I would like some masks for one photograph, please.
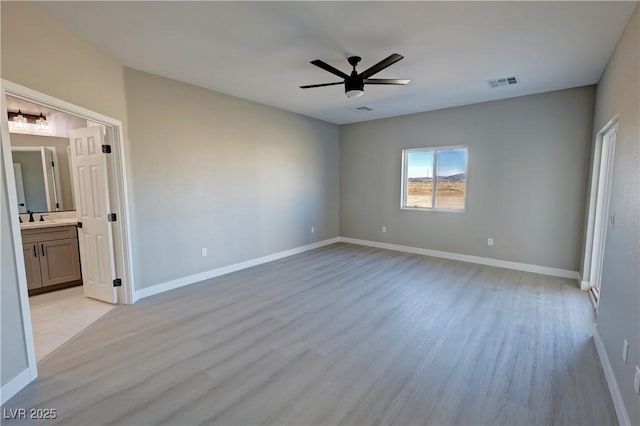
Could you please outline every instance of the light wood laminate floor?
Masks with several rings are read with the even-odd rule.
[[[617,422],[591,335],[592,314],[588,296],[577,289],[576,281],[340,243],[165,293],[110,312],[84,334],[49,358],[39,368],[40,378],[8,402],[4,408],[55,408],[59,414],[56,423],[86,425],[108,424],[333,425],[503,424],[508,425],[542,424],[609,425]]]
[[[35,348],[37,361],[39,362],[80,333],[116,306],[86,297],[85,298],[82,285],[29,297]]]

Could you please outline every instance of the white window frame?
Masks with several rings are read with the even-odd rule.
[[[468,189],[468,184],[469,178],[468,174],[469,154],[469,147],[465,145],[455,145],[451,146],[445,146],[414,148],[407,148],[402,150],[402,170],[401,193],[401,210],[428,212],[441,212],[464,213],[466,210],[466,201]],[[458,150],[465,149],[467,154],[465,166],[465,182],[464,205],[464,209],[457,209],[437,208],[437,193],[436,189],[437,181],[436,177],[437,173],[437,151]],[[434,152],[432,188],[432,208],[418,207],[406,207],[407,202],[408,164],[408,154],[415,152]]]

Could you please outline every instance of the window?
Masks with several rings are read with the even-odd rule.
[[[464,211],[465,207],[467,184],[467,171],[468,151],[467,147],[445,147],[437,148],[404,149],[403,155],[402,209],[409,209],[457,211]]]

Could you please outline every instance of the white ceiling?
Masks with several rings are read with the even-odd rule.
[[[597,83],[636,2],[249,2],[84,2],[41,2],[39,6],[86,39],[127,66],[338,124],[350,123]],[[363,70],[396,51],[406,57],[375,77],[412,79],[408,86],[367,86],[363,97],[347,100],[342,86],[302,90],[299,85],[339,81],[336,77],[310,64],[312,59],[320,59],[344,71],[350,71],[345,57],[357,55],[363,58],[358,70]],[[521,82],[516,86],[490,89],[487,79],[517,75]],[[372,108],[372,112],[358,113],[350,109],[365,105]]]

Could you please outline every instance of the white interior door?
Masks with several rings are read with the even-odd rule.
[[[16,185],[17,192],[17,196],[18,208],[19,213],[25,213],[27,212],[25,196],[23,179],[22,172],[22,168],[20,163],[13,163],[14,173]]]
[[[608,225],[613,225],[613,219],[610,215],[609,208],[614,155],[617,127],[614,127],[603,136],[600,160],[600,164],[596,202],[596,207],[594,231],[594,238],[592,254],[592,262],[590,274],[591,290],[596,306],[599,304],[601,285],[602,271],[604,256],[605,243]]]
[[[78,229],[79,246],[82,265],[82,277],[85,296],[111,303],[117,303],[117,294],[113,284],[115,276],[114,251],[111,225],[106,218],[110,212],[106,157],[102,150],[104,140],[100,126],[70,130],[71,163],[72,167],[76,213],[78,220],[82,225]]]

